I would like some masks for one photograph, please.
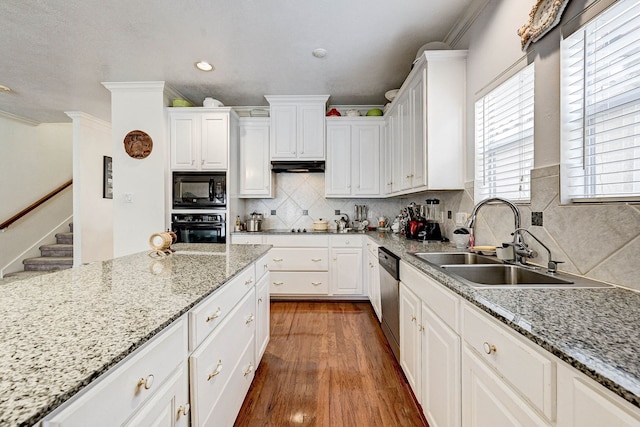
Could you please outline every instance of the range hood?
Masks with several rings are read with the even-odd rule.
[[[272,171],[276,173],[316,173],[325,171],[325,161],[306,161],[296,160],[294,161],[272,161]]]

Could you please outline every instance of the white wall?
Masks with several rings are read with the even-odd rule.
[[[73,119],[73,135],[74,215],[74,265],[109,259],[113,258],[113,203],[112,199],[103,198],[103,156],[111,156],[112,151],[111,130],[110,124],[87,114],[80,112],[67,112],[66,114]]]
[[[150,249],[148,242],[150,235],[165,230],[165,195],[168,146],[165,129],[163,82],[127,82],[123,83],[103,83],[111,91],[112,121],[113,191],[113,245],[115,257],[121,256]],[[143,159],[134,159],[128,156],[124,149],[123,142],[126,134],[134,130],[143,130],[153,139],[153,148],[150,155]],[[125,201],[125,195],[130,195],[131,202]]]
[[[9,218],[72,178],[72,130],[70,123],[59,123],[34,125],[0,115],[0,201],[0,222]],[[3,274],[23,269],[22,264],[12,262],[32,246],[38,243],[43,236],[59,229],[61,224],[70,219],[72,212],[72,191],[68,188],[59,196],[49,201],[11,226],[0,234],[0,269]],[[37,247],[28,254],[38,255]],[[68,230],[65,223],[62,228]]]

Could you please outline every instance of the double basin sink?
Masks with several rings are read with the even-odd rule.
[[[505,264],[495,257],[481,255],[468,252],[417,252],[411,254],[419,259],[442,269],[464,283],[475,288],[598,288],[611,287],[611,285],[574,276],[569,277],[558,273],[547,273],[540,270],[536,270],[518,265]]]

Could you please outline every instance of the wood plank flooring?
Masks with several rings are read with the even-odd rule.
[[[427,426],[400,369],[391,352],[370,304],[363,302],[271,302],[271,339],[235,424],[239,427],[266,426],[368,426]]]

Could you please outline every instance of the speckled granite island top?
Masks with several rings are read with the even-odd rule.
[[[452,244],[430,243],[410,241],[388,233],[368,233],[378,244],[385,247],[409,264],[420,270],[532,341],[638,407],[640,406],[640,293],[618,287],[595,289],[474,289],[445,274],[441,268],[431,266],[410,255],[411,252],[426,252],[457,251]]]
[[[0,426],[32,425],[140,346],[269,250],[269,246],[258,245],[204,244],[178,244],[173,246],[178,252],[165,258],[150,258],[145,252],[1,285],[0,354]]]

